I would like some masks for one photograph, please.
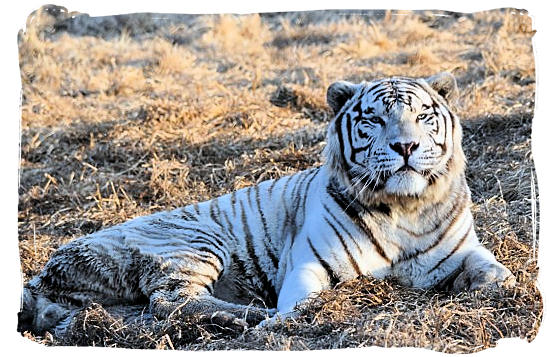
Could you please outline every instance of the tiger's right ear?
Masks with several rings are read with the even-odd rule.
[[[334,114],[337,114],[348,100],[352,98],[356,91],[357,85],[350,82],[344,81],[338,81],[333,83],[328,87],[327,94],[327,102],[334,112]]]
[[[457,83],[455,77],[451,73],[447,72],[443,72],[432,76],[426,79],[426,82],[443,98],[449,103],[455,100],[458,95],[458,90]]]

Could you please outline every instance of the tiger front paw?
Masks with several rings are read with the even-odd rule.
[[[473,267],[467,268],[458,275],[453,284],[453,289],[456,291],[460,291],[467,290],[469,291],[490,288],[489,289],[505,288],[506,289],[512,288],[516,284],[516,279],[509,269],[499,263],[488,262],[484,264],[479,264]]]
[[[298,317],[299,313],[296,311],[290,311],[292,312],[282,313],[277,313],[266,319],[265,319],[259,323],[259,324],[255,327],[260,329],[267,328],[272,328],[279,324],[283,323],[285,320]]]

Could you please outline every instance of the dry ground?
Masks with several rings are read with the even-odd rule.
[[[221,330],[205,321],[166,321],[143,325],[126,323],[100,306],[92,306],[80,315],[67,338],[24,335],[46,345],[72,344],[139,348],[192,349],[261,349],[292,350],[370,346],[414,346],[449,352],[475,352],[494,345],[502,337],[535,338],[542,316],[542,299],[536,287],[537,267],[536,214],[537,196],[530,138],[535,89],[531,20],[523,11],[497,10],[471,14],[446,13],[443,17],[430,12],[321,12],[233,16],[168,16],[157,21],[146,15],[98,19],[70,15],[54,7],[29,16],[26,31],[19,34],[21,76],[23,84],[19,215],[18,219],[21,266],[25,281],[37,273],[58,246],[79,236],[138,216],[203,200],[269,179],[319,165],[325,130],[331,114],[325,102],[325,90],[332,81],[343,79],[358,81],[393,75],[427,76],[446,69],[457,76],[461,97],[456,106],[464,126],[464,147],[469,161],[468,178],[473,194],[473,208],[479,237],[518,278],[518,286],[509,292],[448,294],[403,288],[392,282],[359,279],[324,292],[305,309],[304,317],[267,330],[250,329],[242,333]]]

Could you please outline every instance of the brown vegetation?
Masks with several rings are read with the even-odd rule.
[[[443,70],[452,71],[459,81],[460,97],[456,111],[463,120],[465,153],[469,161],[467,173],[473,196],[473,209],[480,238],[519,279],[513,291],[449,294],[405,288],[391,282],[362,278],[322,293],[305,308],[303,317],[266,330],[249,329],[242,333],[222,330],[197,316],[184,321],[122,321],[115,312],[94,304],[78,316],[67,338],[25,335],[38,342],[50,345],[68,344],[169,349],[265,349],[290,350],[370,346],[418,346],[446,352],[474,352],[494,345],[502,337],[535,338],[542,316],[542,300],[536,287],[537,267],[537,196],[530,138],[535,89],[530,17],[516,10],[500,10],[471,14],[448,13],[444,17],[428,12],[321,12],[231,16],[188,16],[155,23],[149,15],[106,19],[98,25],[93,18],[71,17],[61,9],[34,12],[19,39],[21,75],[23,86],[19,218],[19,241],[22,271],[26,281],[38,272],[54,250],[71,239],[138,216],[203,200],[271,178],[279,177],[319,164],[326,126],[331,114],[324,100],[328,84],[339,79],[359,81],[394,75],[427,76]],[[101,25],[110,21],[120,26]]]

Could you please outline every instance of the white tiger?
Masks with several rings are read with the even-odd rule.
[[[470,193],[464,175],[465,160],[461,145],[461,125],[447,103],[457,94],[456,81],[451,74],[444,73],[425,79],[396,77],[358,84],[339,81],[328,87],[327,100],[336,115],[329,126],[323,166],[240,190],[208,201],[135,219],[74,240],[57,250],[39,274],[24,287],[20,326],[28,322],[35,331],[50,329],[92,301],[108,305],[148,301],[152,313],[161,319],[177,314],[205,314],[217,323],[243,326],[264,320],[276,312],[284,318],[294,314],[298,305],[313,295],[340,282],[368,274],[377,278],[394,277],[404,285],[422,288],[437,286],[458,289],[475,289],[486,286],[512,286],[516,278],[477,240],[470,208]]]

